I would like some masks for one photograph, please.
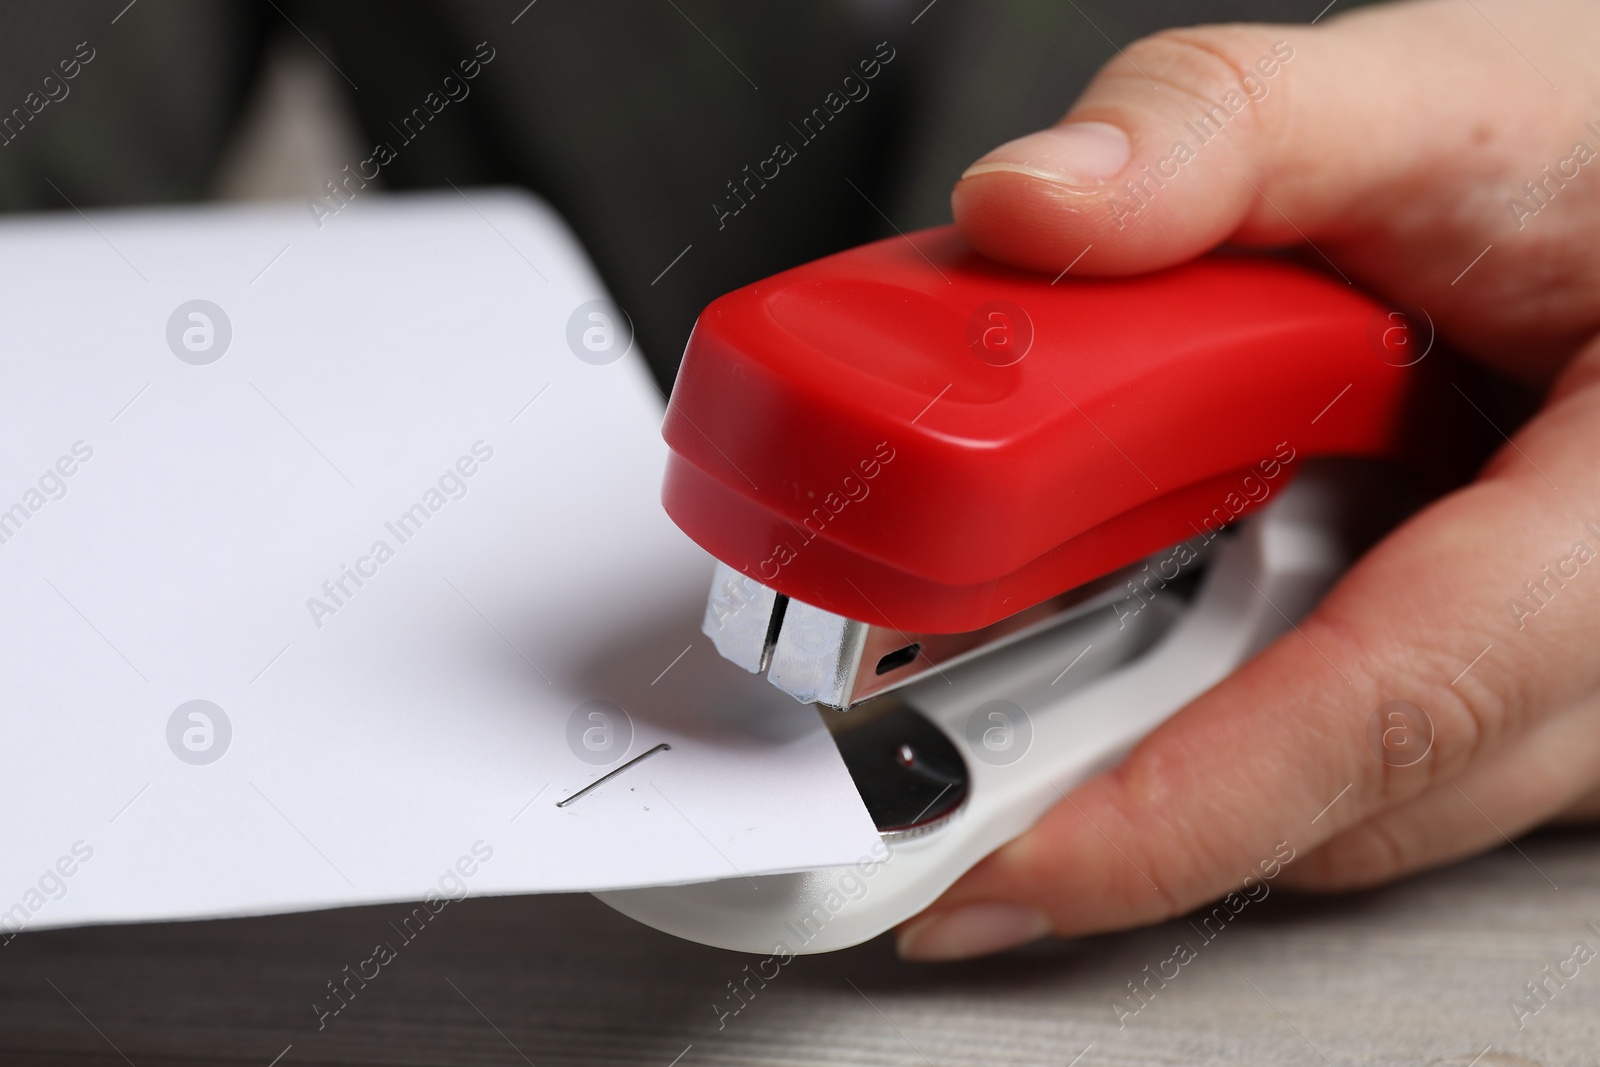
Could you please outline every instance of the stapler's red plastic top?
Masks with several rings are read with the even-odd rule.
[[[1007,268],[976,255],[948,226],[882,241],[810,263],[728,294],[704,309],[689,343],[663,426],[670,453],[662,499],[672,519],[713,556],[779,592],[848,617],[909,631],[954,632],[976,629],[1177,542],[1212,532],[1270,498],[1308,456],[1387,456],[1397,451],[1410,381],[1411,339],[1403,319],[1340,282],[1278,260],[1220,254],[1159,273],[1126,279],[1047,278]]]

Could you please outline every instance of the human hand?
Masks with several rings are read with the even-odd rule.
[[[899,932],[900,953],[918,960],[987,954],[1046,934],[1077,935],[1162,921],[1272,874],[1272,885],[1324,892],[1369,886],[1482,851],[1551,819],[1600,816],[1600,293],[1600,68],[1591,61],[1600,8],[1577,0],[1431,0],[1362,10],[1317,26],[1225,26],[1170,31],[1129,46],[1098,75],[1061,126],[1003,145],[970,167],[953,192],[955,218],[971,244],[993,257],[1042,271],[1120,276],[1181,262],[1220,244],[1302,247],[1310,259],[1393,301],[1426,308],[1443,339],[1496,371],[1548,392],[1543,407],[1467,486],[1420,512],[1369,552],[1294,631],[1152,733],[1119,767],[1084,784],[1022,836],[990,856]],[[1375,714],[1390,701],[1410,701],[1432,721],[1431,748],[1414,764],[1369,742]]]

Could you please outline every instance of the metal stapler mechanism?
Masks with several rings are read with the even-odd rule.
[[[919,912],[983,856],[1021,833],[1080,781],[1115,764],[1149,731],[1292,627],[1406,503],[1395,468],[1420,380],[1406,321],[1345,285],[1279,260],[1221,254],[1141,278],[1052,280],[987,262],[944,227],[826,257],[726,295],[705,308],[690,341],[663,427],[670,452],[662,499],[675,522],[717,560],[703,627],[723,657],[823,711],[884,846],[851,868],[599,894],[612,907],[659,929],[719,947],[762,953],[822,952],[862,942]]]

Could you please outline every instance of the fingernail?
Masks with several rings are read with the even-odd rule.
[[[1017,173],[1071,186],[1094,186],[1118,174],[1127,164],[1131,155],[1131,144],[1126,133],[1114,125],[1098,122],[1078,122],[1065,124],[1034,133],[1002,145],[978,160],[963,173],[962,178],[991,173]]]
[[[900,932],[897,938],[897,950],[902,959],[920,961],[954,960],[991,954],[1036,940],[1050,932],[1050,923],[1045,917],[1030,909],[1007,903],[981,903],[966,906],[955,911],[926,917],[912,923]]]

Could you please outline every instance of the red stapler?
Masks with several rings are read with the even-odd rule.
[[[1124,279],[1047,278],[998,265],[969,250],[952,227],[879,242],[800,266],[719,298],[702,312],[689,343],[663,426],[670,453],[662,496],[669,515],[718,562],[703,627],[723,656],[803,701],[838,709],[833,734],[885,841],[883,856],[835,871],[604,894],[620,910],[682,937],[748,951],[816,952],[860,942],[917,913],[982,856],[1022,831],[1078,781],[1114,763],[1145,733],[1261,649],[1313,605],[1353,557],[1349,515],[1375,506],[1368,462],[1400,455],[1427,341],[1408,319],[1338,281],[1270,257],[1218,254],[1156,274]]]

